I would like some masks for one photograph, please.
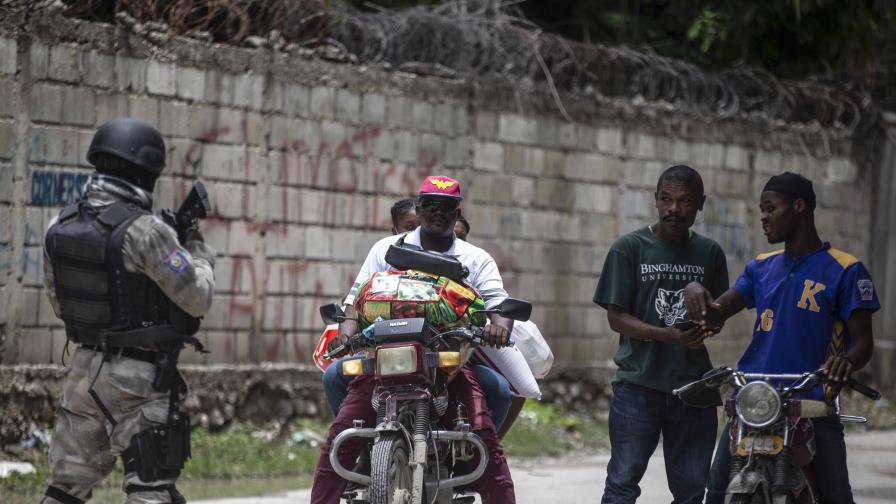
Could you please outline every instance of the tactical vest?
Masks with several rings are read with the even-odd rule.
[[[56,295],[68,338],[77,343],[104,345],[112,347],[145,347],[185,338],[198,330],[199,321],[184,312],[146,275],[127,272],[124,267],[122,247],[127,230],[134,220],[150,213],[130,202],[118,202],[105,207],[94,208],[83,199],[62,209],[56,223],[46,232],[46,248],[53,271]]]

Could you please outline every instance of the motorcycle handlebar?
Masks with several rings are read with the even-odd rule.
[[[357,342],[367,340],[362,333],[357,333],[351,337],[344,343],[331,350],[326,352],[323,356],[324,359],[332,360],[340,358],[355,348]]]
[[[878,400],[882,397],[880,392],[864,384],[857,381],[850,376],[845,383],[846,386],[867,397],[873,400]],[[838,383],[831,380],[829,380],[824,370],[821,369],[808,375],[811,377],[815,377],[816,384],[825,383]],[[808,377],[806,381],[810,381]]]
[[[853,378],[849,378],[847,382],[847,386],[873,400],[879,400],[881,397],[881,393],[878,391],[864,384],[857,382]]]
[[[730,383],[738,389],[746,385],[750,380],[793,380],[792,385],[780,391],[785,395],[789,396],[796,393],[808,391],[819,385],[827,383],[837,383],[828,379],[823,369],[801,374],[781,374],[747,373],[739,371],[733,371],[729,368],[720,368],[714,372],[718,376],[705,375],[701,379],[674,390],[673,394],[680,397],[684,393],[701,383],[710,388],[716,388],[724,382]],[[844,384],[859,393],[873,400],[879,400],[882,396],[880,392],[868,386],[857,381],[853,378],[849,378]]]
[[[758,374],[742,374],[746,378],[758,378],[799,379],[796,383],[784,391],[791,393],[800,392],[811,389],[818,385],[828,383],[837,383],[828,379],[826,374],[823,369],[801,375],[786,375]],[[866,385],[861,383],[850,377],[846,382],[845,385],[859,393],[873,400],[878,400],[882,397],[880,392]]]

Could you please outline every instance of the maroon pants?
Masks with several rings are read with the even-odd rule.
[[[489,459],[485,471],[476,483],[476,488],[485,504],[515,504],[514,487],[507,462],[499,442],[480,386],[471,368],[466,365],[448,387],[450,396],[464,404],[473,430],[482,438],[489,452]],[[364,420],[364,427],[375,427],[376,413],[370,404],[375,382],[371,375],[355,378],[349,385],[347,397],[343,400],[338,414],[330,428],[327,440],[322,449],[315,473],[311,496],[311,504],[338,504],[346,483],[334,470],[329,461],[330,447],[335,437],[344,430],[351,427],[353,420]],[[344,467],[354,467],[358,457],[369,440],[365,438],[351,438],[341,445],[338,457]],[[472,468],[478,464],[478,458],[470,462]]]

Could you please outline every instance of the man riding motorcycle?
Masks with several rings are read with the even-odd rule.
[[[495,368],[493,361],[487,364],[474,362],[473,366],[477,379],[484,391],[493,422],[499,434],[499,439],[503,439],[522,408],[525,398],[514,394],[517,389],[513,388],[507,378]],[[343,375],[341,362],[352,357],[344,357],[325,366],[323,378],[325,397],[333,415],[337,415],[341,404],[348,392],[348,386],[353,377]],[[393,235],[403,234],[412,232],[420,225],[415,210],[416,198],[407,198],[396,201],[391,208],[392,228]],[[454,227],[455,236],[464,242],[471,226],[461,213]],[[531,335],[534,324],[524,323],[513,325],[513,335],[528,328]],[[527,392],[530,397],[539,397],[539,395],[533,395],[531,390]],[[324,341],[328,337],[326,331],[321,340]],[[530,380],[534,381],[536,377],[532,376]],[[319,348],[323,348],[319,342]]]
[[[352,304],[360,286],[374,273],[391,269],[384,259],[389,246],[398,243],[455,256],[469,271],[468,282],[484,299],[486,309],[494,308],[508,297],[495,261],[487,252],[466,242],[455,239],[454,226],[460,212],[461,191],[459,181],[445,176],[431,176],[426,178],[420,187],[416,207],[421,224],[416,230],[406,235],[387,237],[376,243],[369,253],[346,300],[346,304]],[[484,503],[515,503],[512,479],[481,389],[475,374],[469,366],[464,366],[450,387],[464,405],[473,431],[477,433],[489,449],[490,456],[484,473],[477,483],[477,489]],[[330,429],[327,441],[322,448],[315,475],[311,498],[311,504],[337,504],[347,483],[333,469],[329,460],[329,452],[334,438],[357,420],[363,420],[366,425],[374,425],[377,415],[370,403],[374,382],[370,377],[362,376],[350,382],[348,395],[341,404],[339,412]],[[489,314],[490,324],[485,327],[483,338],[489,345],[506,345],[514,322],[496,314]],[[365,446],[362,439],[347,440],[340,448],[339,458],[344,466],[352,466]],[[340,336],[331,343],[331,349],[341,345],[359,330],[356,320],[346,319],[339,327]],[[349,306],[345,317],[352,317],[354,313]]]
[[[816,198],[811,181],[798,174],[787,172],[769,178],[760,197],[760,218],[768,243],[784,243],[784,249],[760,255],[748,264],[733,286],[715,300],[700,284],[690,283],[685,290],[685,302],[690,318],[703,326],[706,335],[718,332],[725,320],[746,308],[755,308],[757,315],[753,338],[738,364],[738,370],[750,373],[807,373],[822,368],[833,382],[845,382],[853,371],[860,369],[870,361],[873,349],[871,316],[880,306],[870,275],[859,259],[820,240],[814,221]],[[846,462],[846,450],[841,420],[831,406],[828,415],[812,418],[816,450],[812,462],[821,502],[853,503]],[[729,429],[725,428],[718,446],[707,489],[706,503],[720,503],[724,500],[729,472]],[[833,407],[840,385],[829,384],[808,394],[809,399],[823,400]]]

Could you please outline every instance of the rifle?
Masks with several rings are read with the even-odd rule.
[[[165,209],[161,211],[161,216],[163,220],[177,231],[179,242],[184,243],[187,235],[192,231],[198,228],[198,221],[205,218],[211,209],[207,191],[203,183],[199,181],[194,181],[192,189],[176,212],[169,209]]]

